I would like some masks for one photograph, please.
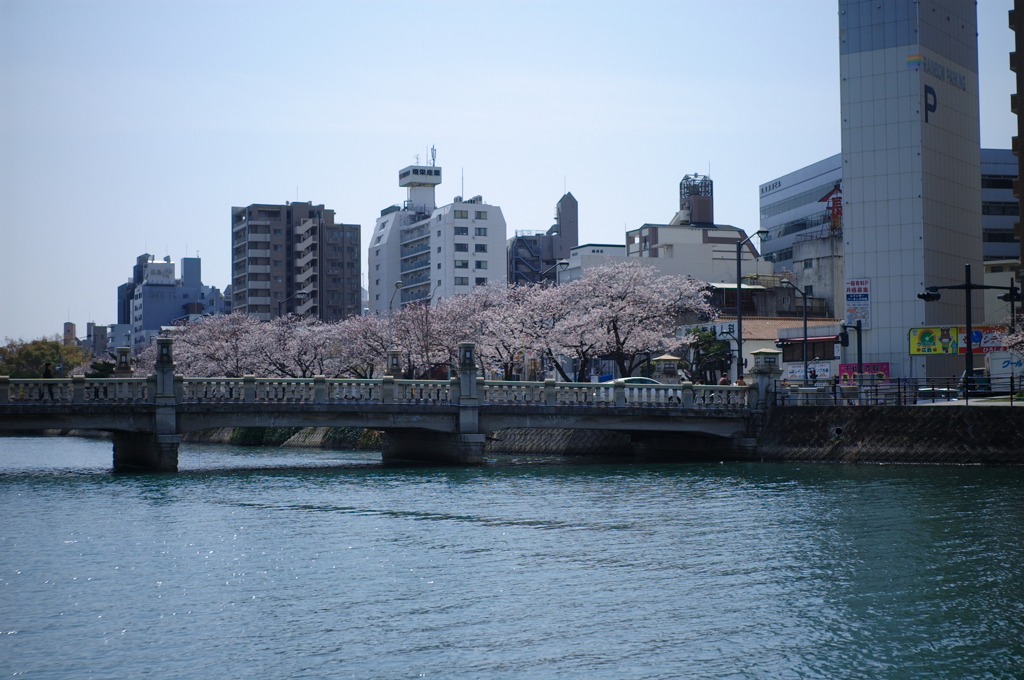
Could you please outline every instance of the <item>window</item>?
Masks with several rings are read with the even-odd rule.
[[[274,276],[273,278],[274,282],[282,282],[283,280],[284,279],[280,276]]]
[[[454,210],[454,219],[468,219],[468,210]]]
[[[274,244],[276,245],[273,245],[273,250],[276,251],[281,251],[282,249],[282,245],[278,244]]]
[[[803,268],[805,269],[809,269],[813,268],[813,259],[808,258],[803,261]]]
[[[475,261],[475,269],[480,270],[487,269],[488,265],[487,261]]]
[[[454,268],[469,268],[469,260],[454,260]]]
[[[437,264],[437,269],[440,270],[441,268],[441,264],[439,261]]]
[[[282,229],[275,228],[274,230],[273,228],[273,234],[276,235],[282,235]]]
[[[462,226],[463,227],[457,226],[454,229],[454,235],[458,236],[463,235],[468,235],[469,233],[468,227]]]
[[[375,267],[375,271],[379,271],[380,264],[376,264]],[[348,264],[352,264],[354,263],[350,263]]]
[[[441,230],[437,230],[437,237],[441,237]],[[440,215],[439,218],[440,220]]]
[[[487,211],[475,211],[475,219],[480,220],[486,220],[487,218]]]
[[[379,286],[380,285],[380,281],[381,280],[377,279],[375,281],[375,286]]]
[[[486,253],[487,251],[487,245],[485,244],[475,244],[475,252],[478,253]]]
[[[437,253],[441,253],[441,248],[439,245],[437,248]]]
[[[813,285],[808,285],[804,287],[804,293],[806,297],[813,297]]]
[[[454,285],[458,286],[462,285],[463,286],[469,286],[469,277],[454,277]]]
[[[1002,189],[1012,189],[1015,176],[996,176],[982,176],[981,181],[981,188]]]
[[[453,246],[456,252],[469,252],[468,243],[457,243]]]
[[[381,242],[382,236],[377,236],[375,240],[375,244],[379,244]]]
[[[278,267],[283,266],[283,261],[279,260],[274,260],[273,262],[273,266]]]
[[[476,277],[475,280],[475,284],[478,286],[483,286],[487,285],[487,278],[481,277]]]
[[[487,228],[485,227],[476,227],[475,230],[475,235],[478,236],[487,236]]]
[[[439,288],[441,286],[442,282],[441,280],[437,280],[437,282],[436,287]]]

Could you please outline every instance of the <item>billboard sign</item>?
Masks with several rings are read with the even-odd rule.
[[[944,327],[911,328],[909,332],[909,354],[914,355],[955,355],[958,351],[959,328],[954,326]]]
[[[911,328],[909,332],[909,354],[914,355],[949,355],[966,354],[966,327],[942,327]],[[980,326],[972,328],[972,354],[982,354],[999,351],[1005,351],[1006,347],[1002,343],[1002,338],[1005,328],[1001,326]]]
[[[1003,326],[974,326],[972,330],[972,354],[982,354],[1007,350],[1003,342],[1003,335],[1006,330]],[[966,354],[967,348],[966,327],[960,327],[958,331],[959,347],[958,354]]]
[[[846,279],[845,284],[845,308],[844,323],[848,326],[855,326],[859,319],[863,329],[871,329],[870,310],[870,279],[866,278]]]
[[[865,375],[887,380],[890,376],[890,366],[889,362],[866,362],[862,364]],[[840,381],[844,384],[854,384],[854,377],[857,373],[858,363],[843,363],[839,365],[839,373]]]

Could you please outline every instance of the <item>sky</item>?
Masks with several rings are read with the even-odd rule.
[[[716,222],[757,231],[759,184],[840,152],[838,3],[826,0],[739,0],[647,2],[546,1],[466,2],[334,2],[231,0],[0,0],[0,338],[29,339],[61,333],[64,321],[74,321],[81,338],[87,322],[116,323],[116,288],[129,279],[138,254],[202,257],[203,283],[224,289],[230,281],[230,207],[310,199],[336,211],[336,221],[361,224],[364,244],[381,209],[405,200],[396,172],[435,149],[446,180],[437,190],[439,204],[478,194],[503,209],[509,232],[547,229],[565,189],[579,200],[580,243],[623,243],[626,229],[669,220],[678,207],[678,184],[686,173],[710,174],[714,182]],[[1007,62],[1014,41],[1006,19],[1013,0],[985,0],[978,5],[982,147],[1008,148],[1017,125],[1008,103],[1016,84]]]

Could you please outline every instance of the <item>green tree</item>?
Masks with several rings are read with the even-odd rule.
[[[700,379],[707,383],[714,383],[715,371],[722,371],[726,366],[726,355],[729,350],[729,343],[718,339],[713,329],[697,328],[691,331],[690,338],[687,344],[691,352],[691,372],[694,380]]]
[[[30,341],[6,339],[6,344],[0,348],[0,374],[15,378],[38,378],[42,376],[44,364],[48,362],[53,364],[55,375],[71,376],[73,370],[83,364],[87,358],[87,354],[81,348],[70,345],[64,345],[57,335],[52,338],[42,338]]]

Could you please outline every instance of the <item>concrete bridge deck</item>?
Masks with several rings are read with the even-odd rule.
[[[148,378],[13,380],[0,375],[0,430],[79,429],[107,430],[114,434],[114,467],[177,470],[177,450],[182,434],[218,427],[360,427],[384,431],[384,459],[472,464],[481,463],[486,433],[508,428],[589,429],[629,433],[635,456],[670,457],[716,449],[752,448],[754,432],[767,398],[757,386],[650,385],[634,386],[583,383],[486,381],[477,377],[472,359],[465,361],[458,378],[440,381],[383,379],[369,380],[313,378],[305,379],[245,378],[187,378],[174,374],[169,340],[159,339],[166,361]]]

